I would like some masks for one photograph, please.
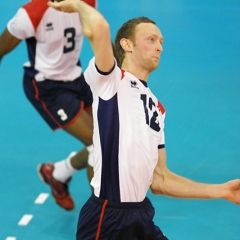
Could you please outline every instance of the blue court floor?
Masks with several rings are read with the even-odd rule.
[[[151,76],[148,84],[167,110],[165,125],[166,145],[168,160],[168,167],[174,172],[197,181],[213,183],[220,183],[240,177],[240,14],[240,0],[201,1],[191,0],[114,0],[99,0],[99,9],[110,23],[113,36],[124,21],[137,16],[147,16],[156,21],[164,37],[164,50],[159,68]],[[50,195],[42,205],[33,203],[41,193],[49,193],[49,188],[39,180],[36,169],[40,162],[63,160],[71,151],[80,149],[83,145],[62,131],[52,132],[26,99],[22,87],[22,65],[27,59],[25,44],[23,41],[15,50],[4,58],[0,67],[0,183],[0,240],[74,240],[79,210],[91,193],[86,178],[86,172],[82,171],[74,175],[70,189],[76,204],[75,210],[67,212],[58,207]],[[240,206],[221,200],[185,200],[153,195],[149,191],[149,195],[156,209],[155,221],[170,240],[240,240]],[[0,1],[0,33],[4,30],[8,21],[25,0],[12,0],[10,1]],[[85,69],[92,54],[89,44],[86,39],[81,60]],[[24,225],[19,225],[21,217],[31,215],[32,219]]]

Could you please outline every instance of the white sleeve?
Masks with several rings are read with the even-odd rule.
[[[164,147],[165,143],[165,140],[164,127],[165,113],[166,115],[165,111],[162,115],[162,120],[160,126],[161,127],[160,134],[160,139],[158,148],[160,148]]]
[[[35,35],[35,31],[32,23],[25,9],[21,8],[17,11],[17,12],[15,16],[8,22],[7,27],[9,32],[15,37],[22,40],[25,39],[26,39]]]
[[[159,149],[164,147],[165,143],[165,136],[164,131],[165,130],[161,129],[161,135],[160,142],[158,146]]]
[[[93,57],[90,61],[88,66],[84,74],[86,81],[89,85],[93,93],[101,97],[102,99],[107,100],[111,98],[116,94],[122,74],[121,75],[121,70],[117,65],[115,60],[115,65],[113,70],[109,74],[105,75],[101,74],[97,69],[95,63],[95,57]]]

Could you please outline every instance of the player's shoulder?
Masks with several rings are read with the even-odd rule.
[[[38,14],[39,12],[39,10],[43,9],[47,9],[48,7],[47,3],[48,3],[49,0],[32,0],[22,6],[22,8],[30,10],[29,9],[33,10],[31,11],[35,10],[35,14]]]
[[[41,20],[44,14],[49,7],[47,4],[49,0],[31,0],[31,1],[22,6],[22,10],[23,8],[27,13],[34,27],[36,28]]]
[[[49,7],[47,4],[49,0],[33,0],[29,2],[22,6],[22,8],[26,10],[26,11],[30,17],[31,18],[41,18],[44,13]]]

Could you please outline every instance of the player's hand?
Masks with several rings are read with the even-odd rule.
[[[77,12],[78,8],[78,5],[80,1],[78,0],[55,0],[54,2],[50,1],[48,2],[48,6],[49,6],[59,11],[66,12],[70,13]]]
[[[225,183],[225,185],[227,189],[227,193],[225,198],[229,201],[233,202],[239,205],[240,205],[240,179],[235,179],[237,180],[233,180]]]

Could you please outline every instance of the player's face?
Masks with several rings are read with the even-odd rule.
[[[149,23],[141,23],[135,27],[135,36],[133,50],[134,56],[137,62],[148,70],[151,71],[155,70],[158,66],[160,59],[160,55],[163,50],[162,43],[163,45],[163,37],[159,29],[155,24]]]

